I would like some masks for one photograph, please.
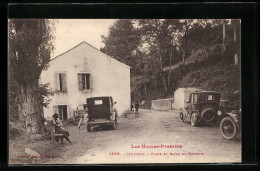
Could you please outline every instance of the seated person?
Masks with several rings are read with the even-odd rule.
[[[68,139],[69,133],[69,132],[62,127],[63,125],[60,119],[59,118],[57,113],[56,113],[52,116],[53,118],[52,124],[55,126],[55,133],[58,134],[63,134],[63,136],[61,140],[63,144],[63,138],[65,138],[68,142],[72,144],[69,138]]]

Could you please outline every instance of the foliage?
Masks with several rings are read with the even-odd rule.
[[[45,101],[44,102],[44,98],[48,99],[45,97],[53,96],[55,93],[56,92],[52,90],[49,86],[51,84],[47,83],[45,84],[40,84],[37,90],[37,94],[41,95],[40,96],[40,99],[39,100],[41,104],[45,107],[47,107],[51,100],[52,99],[49,99]]]
[[[50,60],[51,54],[54,48],[53,44],[54,36],[53,38],[54,27],[54,23],[48,20],[42,19],[9,19],[9,54],[10,66],[14,73],[14,78],[17,83],[25,82],[34,80],[38,80],[42,70],[47,69],[48,63]]]
[[[135,29],[133,25],[133,21],[131,20],[117,20],[114,25],[110,27],[108,37],[102,36],[102,39],[105,45],[105,46],[102,50],[107,54],[114,58],[131,66],[134,67],[135,61],[135,57],[137,46],[139,45],[140,37],[138,30]]]
[[[44,96],[52,92],[46,88],[47,84],[42,86],[38,84],[38,80],[42,71],[48,68],[48,64],[50,60],[54,47],[53,45],[54,37],[53,35],[55,30],[54,29],[55,22],[49,20],[43,19],[11,19],[8,21],[9,27],[9,58],[8,62],[9,66],[9,117],[11,121],[19,119],[25,119],[21,117],[22,111],[29,114],[28,108],[22,107],[26,102],[30,108],[40,108],[43,104],[43,96]],[[21,95],[21,91],[23,90],[26,97]],[[29,89],[33,90],[32,93],[29,93]],[[39,111],[42,109],[35,109],[35,111]],[[33,105],[30,101],[34,103]],[[34,104],[38,103],[38,105]]]
[[[131,82],[132,98],[137,99],[152,99],[168,97],[175,90],[179,87],[188,86],[199,86],[207,89],[218,90],[228,86],[233,87],[227,90],[232,91],[238,88],[229,82],[224,84],[224,79],[215,80],[216,75],[223,72],[228,74],[223,74],[226,80],[231,80],[237,82],[233,76],[229,71],[235,70],[227,65],[233,66],[234,53],[240,54],[240,25],[239,20],[195,19],[176,20],[168,19],[139,19],[137,20],[118,20],[110,29],[109,35],[103,38],[105,45],[104,49],[106,53],[131,66]],[[226,51],[222,52],[221,48],[223,45],[223,36],[225,30],[225,41]],[[164,68],[172,65],[176,66],[171,70],[164,71]],[[226,29],[223,30],[222,22],[226,23]],[[214,68],[218,72],[210,72],[210,68]],[[234,40],[234,35],[236,31],[237,36],[236,43]],[[128,47],[125,42],[132,45]],[[207,77],[211,82],[205,81]],[[240,69],[235,69],[239,73]],[[202,74],[206,76],[197,76]],[[128,60],[130,56],[132,60]],[[216,87],[212,86],[216,83]]]
[[[18,115],[18,108],[16,104],[16,96],[17,84],[13,78],[14,78],[13,75],[14,74],[12,68],[10,68],[9,71],[9,92],[8,90],[9,94],[9,120],[12,121],[17,120],[19,116]]]
[[[179,82],[178,82],[176,87],[195,87],[200,88],[206,90],[216,91],[221,92],[222,96],[223,99],[227,99],[232,102],[230,103],[235,103],[236,107],[235,108],[239,109],[240,104],[241,100],[237,95],[234,95],[234,92],[237,91],[241,92],[241,68],[238,66],[232,65],[234,64],[230,61],[220,61],[216,62],[210,62],[206,64],[208,65],[198,65],[196,70],[188,69],[188,66],[185,66],[185,70],[187,70],[186,74],[180,78]]]

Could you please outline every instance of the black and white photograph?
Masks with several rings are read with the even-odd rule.
[[[186,18],[178,19],[73,19],[23,18],[8,18],[8,67],[9,135],[8,139],[9,151],[8,159],[10,165],[89,164],[125,164],[178,163],[242,163],[242,127],[241,120],[243,111],[242,107],[241,64],[241,19],[237,18],[216,19],[192,19]]]

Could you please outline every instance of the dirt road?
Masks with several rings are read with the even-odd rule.
[[[70,137],[74,145],[64,144],[64,152],[61,153],[62,158],[53,159],[50,164],[71,164],[124,163],[198,163],[196,162],[204,163],[241,162],[241,140],[232,141],[223,139],[219,131],[219,128],[210,126],[192,127],[189,122],[180,122],[178,118],[178,112],[170,111],[158,111],[146,110],[142,109],[138,118],[134,115],[130,115],[129,118],[121,119],[119,122],[117,130],[99,130],[88,133],[84,124],[80,130],[76,127],[69,127]]]

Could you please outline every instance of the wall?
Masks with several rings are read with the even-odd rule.
[[[86,103],[86,98],[90,97],[101,96],[112,96],[115,102],[117,101],[116,107],[121,115],[125,111],[130,109],[130,67],[110,57],[89,45],[89,44],[83,42],[74,48],[68,51],[50,62],[50,67],[45,72],[44,70],[41,76],[40,83],[45,83],[49,82],[51,87],[54,89],[55,85],[55,81],[54,72],[66,72],[66,82],[67,92],[63,93],[57,93],[53,96],[49,97],[52,99],[48,107],[44,109],[44,113],[45,117],[52,116],[53,112],[53,106],[58,105],[69,105],[69,117],[73,117],[73,110],[77,110],[76,109],[78,105]],[[87,72],[91,73],[92,81],[92,87],[91,91],[85,92],[78,89],[78,73],[82,72]]]
[[[171,110],[172,108],[173,99],[162,99],[158,100],[152,100],[151,103],[152,103],[151,105],[151,109],[154,110]]]

